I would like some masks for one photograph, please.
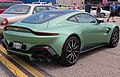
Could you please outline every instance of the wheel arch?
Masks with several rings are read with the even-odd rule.
[[[119,27],[118,26],[114,27],[119,29]]]
[[[64,47],[62,47],[62,52],[60,57],[59,55],[59,60],[61,64],[65,66],[69,66],[74,65],[77,61],[79,59],[75,59],[77,60],[73,63],[69,63],[68,60],[67,61],[65,54],[66,56],[65,52],[66,53],[64,50]],[[67,37],[64,43],[65,46],[67,39],[68,41],[71,37],[75,37],[80,43],[79,46],[80,44],[80,48],[81,46],[81,41],[79,35],[75,34],[71,34],[71,35]],[[80,49],[79,48],[79,50],[80,50]],[[79,55],[79,52],[78,53]],[[79,57],[78,56],[78,58],[79,58]]]
[[[80,39],[79,35],[75,34],[71,34],[67,39],[71,37],[75,37],[79,40],[80,44],[81,47],[81,37]]]
[[[102,14],[107,15],[103,12],[99,13]]]
[[[119,27],[117,26],[114,27],[110,30],[112,31],[111,34],[112,35],[113,30],[116,28],[118,28],[119,31]],[[111,38],[111,37],[110,36],[110,38]],[[110,41],[110,40],[109,39],[109,41]]]
[[[79,36],[80,35],[75,34],[71,34],[71,35],[67,37],[65,41],[66,41],[71,37],[75,37],[79,40],[80,44],[81,47],[81,40]],[[65,42],[64,42],[63,46],[64,46]],[[63,47],[61,48],[63,49]]]
[[[117,26],[116,25],[113,29],[109,42],[108,46],[112,48],[116,47],[117,45],[117,44],[119,41],[119,27]],[[118,29],[118,42],[115,43],[116,44],[115,46],[112,42],[112,36],[115,29]],[[116,37],[116,36],[115,35],[115,37]]]

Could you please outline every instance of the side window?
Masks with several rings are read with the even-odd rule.
[[[54,10],[58,8],[52,7],[48,7],[48,10]]]
[[[39,6],[35,7],[33,13],[37,13],[42,11],[47,10],[47,7],[41,7],[43,6],[37,7]]]
[[[66,20],[73,22],[77,22],[78,24],[78,20],[73,16],[69,18]]]
[[[14,4],[13,2],[3,2],[3,6],[4,8],[8,8]]]
[[[96,17],[95,19],[93,16],[86,14],[77,14],[75,17],[78,19],[79,23],[97,23]]]
[[[4,8],[3,7],[2,3],[0,1],[0,9]]]

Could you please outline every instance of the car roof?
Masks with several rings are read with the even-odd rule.
[[[34,2],[31,4],[47,4],[47,2]]]
[[[44,13],[64,13],[65,14],[75,12],[79,12],[84,13],[82,11],[78,10],[48,10],[41,12]]]
[[[23,5],[34,6],[52,6],[48,4],[16,4],[19,5]]]

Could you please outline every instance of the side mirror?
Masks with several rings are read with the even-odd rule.
[[[98,21],[98,23],[103,23],[104,21],[104,19],[99,18]]]

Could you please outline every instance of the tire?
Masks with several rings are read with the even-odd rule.
[[[109,43],[109,47],[111,47],[112,48],[117,46],[119,41],[119,28],[114,28],[113,32],[111,36],[111,38]]]
[[[72,36],[73,37],[68,38],[64,44],[63,46],[62,53],[60,60],[61,64],[65,66],[69,66],[74,65],[77,61],[79,57],[80,49],[80,42],[77,38]]]
[[[103,13],[101,13],[100,17],[104,18],[105,16],[105,14]]]

